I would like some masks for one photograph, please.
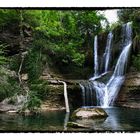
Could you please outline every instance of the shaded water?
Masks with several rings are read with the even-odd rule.
[[[113,131],[117,131],[121,130],[126,131],[140,131],[140,112],[138,109],[134,109],[122,108],[112,107],[114,108],[109,108],[105,109],[105,110],[109,116],[104,120],[93,120],[89,123],[92,125],[92,128],[88,129],[84,129],[74,128],[76,129],[66,127],[67,121],[69,120],[69,116],[65,114],[65,111],[51,111],[44,113],[39,114],[30,116],[16,115],[0,114],[0,130],[1,132],[10,131],[22,132],[29,131],[27,132],[37,131],[41,132],[42,131],[49,132],[64,131],[93,131],[91,132],[100,131],[109,131],[107,130]]]
[[[0,114],[0,131],[62,131],[63,129],[64,120],[65,116],[65,112],[63,111],[50,111],[48,112],[37,114],[27,116],[23,115],[15,114],[16,115],[8,114]]]

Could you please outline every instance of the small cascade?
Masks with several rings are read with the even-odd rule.
[[[111,57],[111,52],[112,42],[113,36],[112,32],[109,32],[107,39],[107,42],[105,51],[104,55],[105,63],[104,72],[107,72],[109,68],[109,65]]]
[[[70,111],[68,99],[67,89],[67,85],[66,82],[62,81],[58,81],[58,82],[63,83],[64,87],[64,96],[66,109],[66,112],[69,113]]]
[[[99,73],[98,72],[98,39],[97,34],[94,38],[94,77],[97,77]]]
[[[82,105],[85,106],[86,106],[85,100],[86,102],[85,96],[86,94],[84,84],[83,86],[80,82],[79,84],[82,90],[82,101],[83,101]]]
[[[95,104],[98,106],[107,107],[112,106],[118,94],[123,83],[125,79],[125,74],[127,66],[129,55],[132,43],[132,38],[131,40],[132,33],[131,22],[127,23],[128,24],[123,25],[123,36],[126,38],[123,38],[123,42],[122,46],[123,46],[122,52],[121,52],[115,67],[114,71],[112,75],[106,84],[102,83],[103,82],[98,81],[97,77],[100,77],[98,78],[102,77],[98,75],[96,78],[95,76],[91,78],[90,78],[88,82],[86,83],[81,83],[80,85],[82,89],[83,99],[83,106],[90,106],[94,105],[93,102],[93,101],[97,103]],[[111,53],[111,44],[113,36],[114,35],[110,32],[108,36],[106,48],[104,55],[105,59],[105,72],[100,75],[103,75],[108,71]],[[95,100],[91,101],[93,98],[93,96],[96,97],[96,102]],[[96,45],[97,45],[97,43],[93,44]],[[97,60],[96,60],[97,62],[99,61]],[[97,70],[96,67],[95,70]],[[96,58],[98,58],[97,56]],[[95,39],[96,41],[96,38]]]
[[[83,106],[95,106],[96,104],[96,95],[93,88],[91,87],[93,87],[93,83],[89,81],[88,83],[88,81],[85,83],[80,83],[80,86],[82,90],[82,94]]]

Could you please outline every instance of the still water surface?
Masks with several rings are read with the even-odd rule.
[[[89,129],[80,129],[76,128],[76,129],[66,127],[67,121],[71,119],[69,119],[69,114],[65,114],[65,111],[51,111],[39,114],[27,116],[16,114],[18,115],[0,114],[0,131],[3,132],[14,132],[24,132],[26,131],[31,132],[36,131],[43,132],[43,131],[47,132],[66,131],[113,131],[121,131],[119,130],[128,131],[140,131],[140,110],[136,109],[120,108],[115,107],[106,109],[105,110],[109,116],[105,119],[98,120],[96,121],[92,121],[90,122],[92,127]]]

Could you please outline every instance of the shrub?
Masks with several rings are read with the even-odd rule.
[[[0,83],[0,101],[4,100],[6,98],[14,96],[14,95],[18,95],[22,93],[22,89],[19,85],[18,81],[16,79],[9,77],[10,76],[2,73],[0,73],[0,78],[1,76]]]
[[[31,83],[30,88],[30,90],[35,92],[35,96],[37,96],[37,98],[41,99],[39,100],[44,100],[47,96],[48,92],[49,94],[48,82],[45,80],[36,80],[35,82]]]
[[[30,91],[29,93],[28,100],[23,109],[24,110],[25,109],[29,109],[31,111],[35,111],[39,108],[41,104],[41,100],[36,96],[36,92],[34,91]]]

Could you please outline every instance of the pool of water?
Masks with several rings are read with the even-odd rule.
[[[108,131],[106,130],[117,131],[121,131],[119,130],[128,131],[140,131],[140,110],[138,109],[122,108],[112,107],[114,108],[108,108],[104,110],[107,112],[108,116],[105,120],[104,122],[100,123],[95,126],[94,127],[95,130],[103,130]]]
[[[48,112],[37,114],[25,116],[26,115],[12,114],[0,114],[0,131],[12,131],[17,132],[28,131],[32,132],[33,131],[62,131],[63,129],[65,114],[65,112],[63,111],[50,111]]]
[[[82,129],[74,128],[76,129],[66,127],[67,122],[70,120],[69,114],[66,114],[65,111],[51,111],[39,114],[27,116],[23,115],[0,114],[0,131],[3,132],[27,132],[25,131],[31,132],[35,131],[42,132],[47,132],[66,131],[93,131],[91,132],[98,131],[140,131],[140,110],[136,109],[120,108],[114,107],[112,108],[106,108],[105,110],[109,116],[105,119],[94,120],[90,120],[91,127],[88,129]]]

